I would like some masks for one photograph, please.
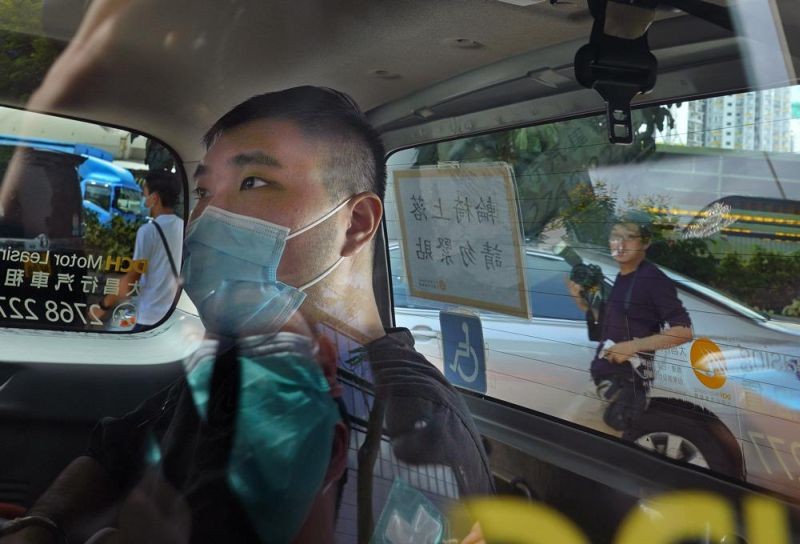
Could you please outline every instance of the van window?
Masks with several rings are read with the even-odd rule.
[[[110,187],[95,185],[87,185],[84,194],[84,199],[89,201],[104,209],[109,209],[111,202],[111,191]]]
[[[135,213],[140,212],[143,198],[141,192],[124,188],[120,188],[116,196],[115,207],[124,212]]]
[[[119,129],[0,107],[0,258],[0,281],[3,287],[0,297],[0,327],[129,332],[136,325],[151,263],[134,252],[137,232],[149,219],[142,205],[142,185],[149,169],[147,150],[155,148],[145,137]],[[112,305],[98,317],[100,303]],[[185,193],[185,181],[176,177],[176,182]]]
[[[404,150],[390,157],[386,213],[397,324],[419,332],[418,347],[457,385],[624,438],[687,462],[744,478],[743,464],[751,481],[788,491],[800,465],[782,471],[786,422],[800,423],[800,412],[795,401],[800,394],[800,163],[798,139],[800,120],[792,118],[792,105],[800,102],[800,87],[790,87],[649,107],[634,111],[636,137],[632,146],[609,145],[604,116],[592,116],[471,137]],[[469,265],[482,266],[485,255],[475,252],[476,260],[445,266],[447,254],[438,242],[445,232],[480,237],[482,232],[430,220],[455,217],[457,204],[480,180],[470,173],[480,167],[507,168],[513,179],[511,215],[518,214],[518,248],[524,273],[510,288],[526,290],[529,315],[496,310],[489,303],[505,289],[490,276],[472,274]],[[598,397],[590,370],[593,358],[602,357],[611,341],[621,343],[658,334],[666,347],[640,353],[630,366],[642,373],[652,417],[640,419],[641,426],[620,431],[607,427],[604,415],[609,403]],[[485,379],[469,383],[473,368],[458,375],[456,362],[444,359],[446,350],[438,313],[443,310],[480,317],[485,355]],[[624,256],[640,250],[651,268],[642,268],[631,306],[613,287],[627,272]],[[450,285],[468,283],[472,299],[449,296]],[[507,231],[483,229],[497,238],[486,240],[488,247],[508,242]],[[692,430],[692,426],[730,438],[722,444]],[[736,107],[737,127],[722,112]],[[637,329],[651,312],[655,325]],[[614,303],[625,309],[608,318]],[[477,198],[471,201],[473,217],[479,212]],[[570,291],[570,280],[580,288],[577,296]],[[428,249],[418,245],[428,232]],[[413,210],[426,226],[420,228]]]

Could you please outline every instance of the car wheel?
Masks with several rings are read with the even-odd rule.
[[[645,449],[659,453],[671,459],[710,469],[716,472],[739,478],[744,478],[744,467],[741,451],[734,437],[720,421],[709,412],[697,406],[680,401],[652,399],[649,407],[624,434],[623,438],[631,441]]]

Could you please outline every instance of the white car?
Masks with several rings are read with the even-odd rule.
[[[667,275],[676,282],[679,295],[693,322],[694,339],[689,343],[656,353],[655,379],[648,410],[623,437],[673,458],[732,475],[800,498],[795,481],[800,474],[800,440],[790,441],[785,438],[800,436],[800,323],[770,319],[696,281],[666,269]],[[598,398],[582,395],[590,381],[589,366],[598,344],[588,338],[586,320],[568,292],[565,282],[572,267],[559,255],[529,247],[525,251],[528,289],[533,316],[530,320],[481,311],[487,370],[487,395],[591,427],[608,429],[597,423],[605,407]],[[449,308],[445,303],[409,296],[400,245],[390,245],[394,301],[398,325],[411,329],[419,349],[444,372],[438,311]],[[594,252],[583,260],[600,266],[610,287],[618,270],[612,258]]]

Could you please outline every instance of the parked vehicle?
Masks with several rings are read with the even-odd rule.
[[[649,411],[624,437],[648,449],[659,452],[671,458],[742,478],[792,494],[797,494],[790,477],[780,469],[789,452],[765,437],[785,436],[800,420],[800,409],[794,399],[800,398],[800,322],[767,318],[699,282],[665,269],[678,288],[679,297],[692,318],[695,339],[689,344],[655,353],[655,375]],[[525,266],[533,318],[523,319],[482,311],[483,332],[486,349],[487,395],[584,425],[591,425],[607,406],[596,397],[581,399],[581,411],[575,412],[576,395],[581,395],[590,379],[588,370],[599,343],[588,339],[586,317],[577,307],[565,284],[572,267],[560,256],[549,251],[530,246],[525,249]],[[438,312],[454,308],[450,305],[409,295],[400,247],[396,243],[389,248],[398,325],[411,329],[419,349],[445,373]],[[601,267],[609,290],[618,271],[615,261],[597,252],[583,251],[583,262]]]
[[[77,169],[86,158],[74,153],[74,148],[12,137],[0,137],[0,174],[20,177],[21,182],[6,185],[8,192],[14,188],[0,214],[0,235],[5,243],[29,250],[47,250],[53,242],[68,248],[78,248],[82,246],[81,229],[83,214],[80,179]]]
[[[113,217],[119,216],[129,222],[141,220],[144,215],[141,205],[142,201],[142,189],[136,182],[131,172],[114,164],[112,154],[99,148],[83,144],[63,142],[39,138],[24,138],[13,136],[0,136],[0,145],[11,146],[25,146],[32,149],[45,150],[74,155],[82,159],[77,165],[77,172],[80,179],[80,187],[84,209],[95,214],[101,224],[108,225]]]
[[[86,210],[96,214],[101,224],[108,225],[113,217],[119,216],[129,222],[142,220],[145,215],[142,208],[142,190],[134,180],[133,176],[128,170],[118,167],[107,161],[89,156],[79,169],[82,179],[81,184],[84,206]]]

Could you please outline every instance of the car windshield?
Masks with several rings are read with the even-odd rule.
[[[0,300],[0,327],[101,332],[130,333],[142,317],[153,324],[167,317],[174,305],[183,225],[177,214],[184,214],[179,176],[171,174],[175,157],[156,141],[128,131],[96,124],[0,107],[0,185],[0,280],[3,290]],[[154,261],[139,255],[141,248],[137,250],[137,231],[144,222],[141,187],[150,169],[148,161],[159,168],[162,190],[166,184],[171,192],[164,200],[169,203],[166,231],[175,249],[172,264],[165,256]],[[146,311],[148,297],[138,296],[145,282],[143,275],[150,268],[161,269],[163,290],[158,311]],[[108,302],[111,307],[104,321],[90,313]],[[159,157],[148,158],[148,148]]]
[[[611,256],[608,242],[613,223],[632,210],[642,212],[638,219],[647,223],[647,256],[651,262],[678,273],[677,284],[746,315],[795,316],[798,297],[796,278],[800,261],[800,234],[798,216],[800,196],[799,160],[794,152],[798,121],[792,119],[792,104],[800,101],[800,86],[653,107],[633,112],[637,128],[634,144],[627,148],[604,143],[606,121],[601,117],[591,117],[463,139],[403,152],[403,159],[396,158],[394,180],[406,170],[495,163],[508,166],[514,182],[522,230],[529,246],[556,256],[567,247],[587,256],[598,252]],[[466,200],[455,198],[420,203],[432,214],[446,206],[452,216]],[[429,259],[442,260],[441,236],[413,241],[433,244]],[[390,238],[401,238],[402,217],[389,222]],[[464,221],[480,222],[481,202],[476,202]],[[613,276],[619,271],[612,259],[607,259],[606,274]],[[531,294],[535,317],[536,296]]]
[[[666,348],[641,354],[639,372],[653,372],[653,396],[666,398],[688,394],[716,413],[733,404],[735,391],[752,390],[766,374],[744,362],[761,350],[795,369],[798,338],[789,327],[781,338],[763,326],[765,316],[786,322],[800,316],[800,159],[797,154],[800,122],[791,115],[800,99],[800,87],[787,87],[648,107],[633,111],[635,140],[629,147],[608,144],[605,116],[589,116],[405,149],[389,158],[390,186],[387,196],[387,227],[397,322],[414,332],[421,350],[457,385],[608,433],[607,422],[594,417],[603,410],[581,408],[583,374],[591,361],[592,377],[613,345],[644,337],[663,337]],[[794,370],[787,375],[775,374],[757,395],[769,405],[787,418],[798,418],[787,396],[800,391]],[[481,331],[485,363],[452,361],[473,338],[472,323],[462,332],[448,324],[465,316]],[[713,353],[726,375],[703,371],[704,353]],[[722,467],[704,457],[703,466]]]
[[[84,199],[95,204],[106,211],[110,208],[112,192],[110,187],[92,184],[86,186],[84,195]]]
[[[132,189],[122,188],[118,190],[116,202],[116,206],[120,211],[132,213],[141,212],[142,197],[142,193]]]

